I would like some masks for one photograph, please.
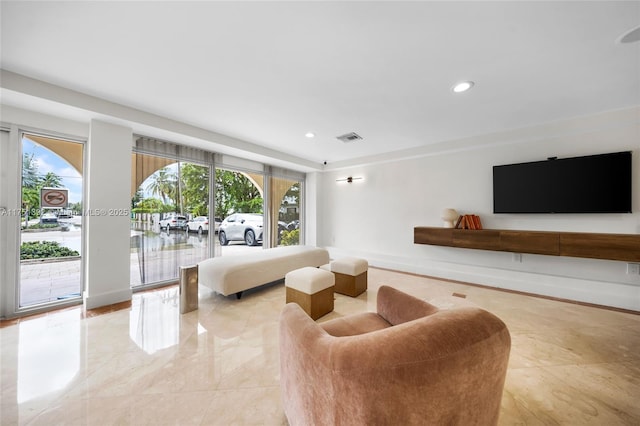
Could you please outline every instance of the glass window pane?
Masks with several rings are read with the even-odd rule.
[[[215,210],[217,218],[222,219],[218,233],[215,256],[240,254],[255,251],[257,247],[264,247],[264,230],[263,199],[264,175],[257,173],[252,173],[216,168]]]
[[[131,247],[131,286],[136,287],[178,280],[178,267],[192,265],[210,256],[209,243],[209,166],[202,165],[154,155],[136,153],[132,155],[133,170],[132,177],[132,214]]]
[[[20,307],[79,298],[82,292],[81,271],[82,234],[81,230],[82,224],[83,144],[49,137],[24,133],[22,137],[22,180],[21,191],[22,213],[21,225],[19,303]]]
[[[278,217],[277,223],[272,224],[272,235],[275,239],[273,246],[300,245],[300,194],[301,182],[299,181],[275,177],[271,177],[271,200],[274,211],[272,217]]]

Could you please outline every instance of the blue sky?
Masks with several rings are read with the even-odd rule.
[[[38,168],[38,174],[43,177],[49,172],[53,172],[61,178],[63,187],[69,190],[68,198],[70,203],[75,203],[82,200],[82,177],[75,169],[75,168],[63,159],[48,149],[32,141],[26,137],[22,138],[23,154],[28,154],[35,153],[34,158]]]

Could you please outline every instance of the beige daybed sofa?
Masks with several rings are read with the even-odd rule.
[[[325,249],[309,246],[288,246],[261,250],[251,253],[234,256],[218,257],[207,259],[198,263],[198,276],[199,284],[210,288],[216,292],[225,296],[235,293],[239,300],[243,291],[283,279],[288,272],[307,266],[318,267],[329,262],[329,253]]]

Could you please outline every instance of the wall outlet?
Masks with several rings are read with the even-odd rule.
[[[630,275],[640,275],[640,264],[638,263],[627,263],[627,274]]]

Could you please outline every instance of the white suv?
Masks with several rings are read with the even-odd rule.
[[[187,230],[187,219],[184,215],[174,214],[160,220],[159,225],[161,230],[166,229],[168,232],[170,229],[174,229]]]
[[[224,219],[219,228],[218,235],[220,243],[222,246],[228,245],[229,241],[243,241],[250,246],[259,245],[263,237],[263,215],[250,213],[237,213],[231,215]]]

